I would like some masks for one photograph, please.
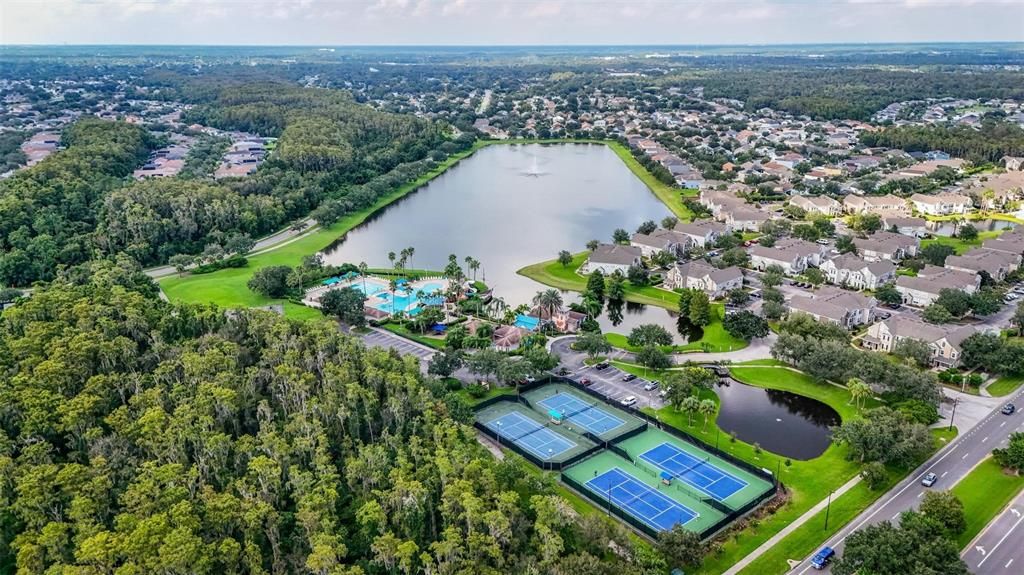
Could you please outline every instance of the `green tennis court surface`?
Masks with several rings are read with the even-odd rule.
[[[511,401],[501,401],[476,413],[476,418],[479,423],[499,436],[501,444],[514,444],[522,450],[543,462],[561,463],[596,446],[596,444],[580,434],[572,432],[562,426],[551,424],[549,419],[533,409],[522,404]]]
[[[646,431],[617,444],[637,465],[658,473],[667,472],[679,483],[683,484],[698,497],[711,497],[734,509],[738,509],[771,489],[773,485],[767,480],[655,427],[649,427]]]
[[[549,418],[552,411],[560,415],[563,419],[560,427],[579,433],[588,432],[602,440],[608,441],[645,426],[646,422],[632,414],[607,404],[597,398],[592,397],[565,384],[550,383],[524,393],[523,397],[535,411]]]
[[[653,471],[639,467],[608,450],[599,452],[564,470],[563,474],[584,487],[586,495],[599,507],[607,509],[609,505],[619,509],[653,531],[667,530],[677,523],[683,524],[686,529],[701,533],[724,518],[724,514],[705,503],[675,482],[671,485],[665,485]]]

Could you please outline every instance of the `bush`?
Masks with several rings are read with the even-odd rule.
[[[870,490],[874,490],[881,486],[886,482],[888,475],[887,471],[884,465],[878,462],[872,462],[864,466],[860,474],[862,479]]]
[[[466,387],[468,393],[471,397],[479,399],[485,396],[488,390],[482,385],[478,383],[473,383]]]
[[[925,425],[930,425],[936,423],[939,419],[939,415],[936,409],[932,406],[923,401],[910,399],[896,404],[894,407],[911,421]]]
[[[198,266],[190,270],[190,273],[197,275],[208,274],[222,269],[231,268],[238,268],[245,267],[248,263],[246,257],[236,254],[227,258]]]

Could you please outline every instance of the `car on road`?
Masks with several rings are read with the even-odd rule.
[[[830,547],[826,546],[819,551],[811,560],[812,567],[819,570],[824,569],[834,558],[836,554],[834,550]]]
[[[634,396],[628,396],[619,401],[622,406],[628,407],[633,405],[637,402],[637,398]]]
[[[1001,413],[1007,415],[1011,415],[1015,412],[1016,408],[1013,403],[1008,403],[1001,409]]]
[[[821,245],[827,245],[829,244],[829,240],[823,238],[816,240],[817,241],[815,242]]]
[[[644,385],[643,389],[646,391],[653,391],[658,388],[659,384],[657,381],[651,381]]]
[[[609,363],[605,362],[600,362],[594,366],[596,370],[603,370],[609,367]]]
[[[922,480],[921,484],[926,487],[932,487],[936,483],[938,478],[936,474],[931,472],[926,474]]]
[[[579,380],[579,384],[583,386],[587,386],[591,385],[592,381],[588,378],[582,378]]]
[[[626,374],[622,376],[622,381],[626,382],[630,382],[638,378],[637,377],[637,376],[633,374]]]

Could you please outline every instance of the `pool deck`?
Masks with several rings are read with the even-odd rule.
[[[319,309],[321,296],[332,290],[350,287],[364,293],[367,297],[365,305],[368,317],[388,316],[396,313],[416,314],[423,306],[421,298],[429,293],[446,291],[449,282],[448,278],[438,277],[421,278],[411,282],[407,282],[392,294],[390,281],[376,276],[368,276],[349,280],[337,281],[325,280],[324,284],[308,289],[305,294],[302,301],[307,306]]]

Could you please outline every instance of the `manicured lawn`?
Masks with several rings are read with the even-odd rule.
[[[490,389],[481,397],[474,397],[469,394],[468,390],[464,388],[456,392],[459,395],[463,397],[469,406],[474,406],[488,399],[495,397],[509,395],[515,395],[516,391],[514,387],[498,387],[492,385]]]
[[[430,172],[382,197],[370,207],[357,213],[349,214],[331,226],[319,228],[291,242],[261,254],[249,257],[247,266],[243,268],[232,268],[201,275],[170,276],[160,281],[160,285],[171,300],[200,303],[214,303],[223,307],[251,307],[284,302],[253,293],[245,284],[258,268],[278,265],[295,266],[301,263],[302,257],[319,251],[345,233],[362,223],[374,213],[422,186],[477,150],[489,144],[478,142],[472,149],[451,156]],[[316,310],[302,311],[309,308],[284,301],[287,316],[299,319],[308,319],[320,315]]]
[[[700,340],[681,345],[664,346],[660,348],[667,353],[702,352],[725,352],[745,348],[749,343],[743,340],[732,336],[725,330],[722,320],[724,313],[724,304],[712,304],[712,322],[703,328],[703,336]],[[633,352],[640,351],[638,347],[630,345],[627,340],[627,335],[606,332],[605,337],[610,344],[618,348]]]
[[[999,378],[986,388],[989,394],[995,397],[1000,397],[1008,395],[1017,390],[1024,381],[1024,376],[1016,375],[1014,376],[1003,376]]]
[[[610,141],[606,143],[620,158],[627,166],[680,220],[689,221],[693,219],[693,214],[682,202],[682,196],[695,197],[699,194],[697,190],[684,190],[674,186],[666,184],[657,179],[638,162],[627,147],[615,141]]]
[[[944,237],[938,237],[922,240],[921,245],[922,248],[932,244],[940,244],[952,246],[956,251],[956,255],[960,255],[973,248],[981,245],[984,240],[991,239],[999,236],[1003,231],[980,232],[975,240],[962,240],[958,238]]]
[[[543,284],[560,289],[581,292],[586,290],[587,277],[580,275],[576,271],[586,260],[589,252],[585,251],[574,254],[572,262],[568,265],[563,265],[554,259],[527,266],[517,271],[517,273]],[[677,309],[679,295],[675,292],[651,286],[636,287],[626,281],[624,286],[625,290],[625,299],[632,302],[658,306],[672,310]]]
[[[1005,474],[1002,469],[992,458],[984,460],[950,490],[963,502],[967,525],[965,532],[958,536],[957,541],[962,550],[1024,487],[1024,477]]]
[[[417,333],[412,331],[404,325],[392,322],[381,325],[382,328],[423,345],[436,349],[444,349],[444,338],[428,336],[423,334]]]

